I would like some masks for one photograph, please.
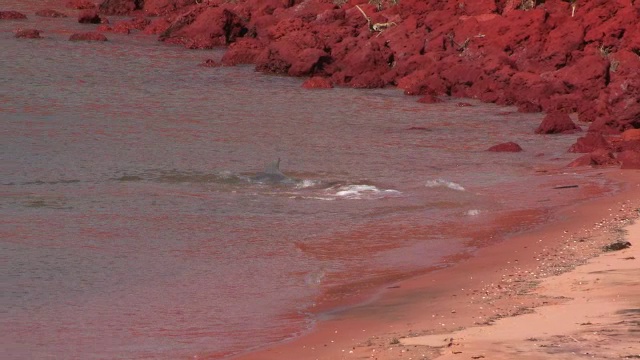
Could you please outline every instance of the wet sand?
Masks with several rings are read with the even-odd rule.
[[[640,300],[640,222],[632,223],[640,214],[640,171],[610,170],[604,176],[622,184],[619,192],[560,210],[549,223],[530,231],[516,235],[503,242],[480,249],[474,256],[451,267],[391,285],[365,304],[324,315],[315,329],[300,337],[269,348],[239,356],[240,359],[514,359],[634,358],[640,356],[640,347],[637,343]],[[605,252],[602,247],[618,241],[629,241],[633,245],[625,250]]]

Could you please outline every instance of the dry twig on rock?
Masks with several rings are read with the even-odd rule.
[[[360,5],[356,5],[359,11],[360,11],[367,21],[368,25],[370,31],[379,33],[378,35],[385,30],[392,26],[397,25],[395,22],[379,23],[372,23],[371,18],[367,16],[365,12],[358,6]]]

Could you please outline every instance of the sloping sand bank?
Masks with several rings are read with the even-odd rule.
[[[640,245],[640,222],[624,227],[624,238],[634,240],[635,246],[618,251],[612,251],[590,260],[587,264],[578,267],[573,271],[544,279],[533,291],[535,297],[565,300],[559,304],[539,307],[531,313],[518,316],[499,319],[492,325],[473,327],[447,334],[431,335],[402,339],[401,343],[405,345],[424,345],[443,348],[443,355],[437,359],[489,358],[494,359],[562,359],[591,358],[605,359],[612,358],[640,358]]]

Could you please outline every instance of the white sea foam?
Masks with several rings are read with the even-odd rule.
[[[336,193],[337,196],[348,197],[358,195],[365,193],[378,193],[381,191],[377,187],[370,185],[349,185],[338,188],[340,189]]]
[[[425,186],[430,187],[445,187],[458,191],[465,191],[465,188],[459,184],[449,181],[442,179],[438,179],[434,180],[430,180],[426,182]]]
[[[474,209],[470,210],[469,210],[465,213],[469,216],[475,216],[480,214],[480,210]]]
[[[235,177],[235,176],[231,171],[227,170],[222,170],[224,171],[219,172],[218,175],[221,179],[227,179]]]
[[[399,191],[391,189],[380,189],[375,186],[371,185],[345,185],[347,186],[342,186],[336,189],[335,196],[348,199],[360,199],[367,198],[365,199],[379,198],[392,195],[398,195],[401,193]]]
[[[299,182],[296,184],[296,188],[306,188],[315,186],[319,184],[319,180],[304,179],[303,180]]]

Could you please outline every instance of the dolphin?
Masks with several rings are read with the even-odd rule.
[[[260,172],[251,177],[251,181],[264,184],[294,184],[298,182],[297,180],[289,177],[282,173],[280,169],[280,157],[277,160],[266,166],[266,167],[264,172]]]

